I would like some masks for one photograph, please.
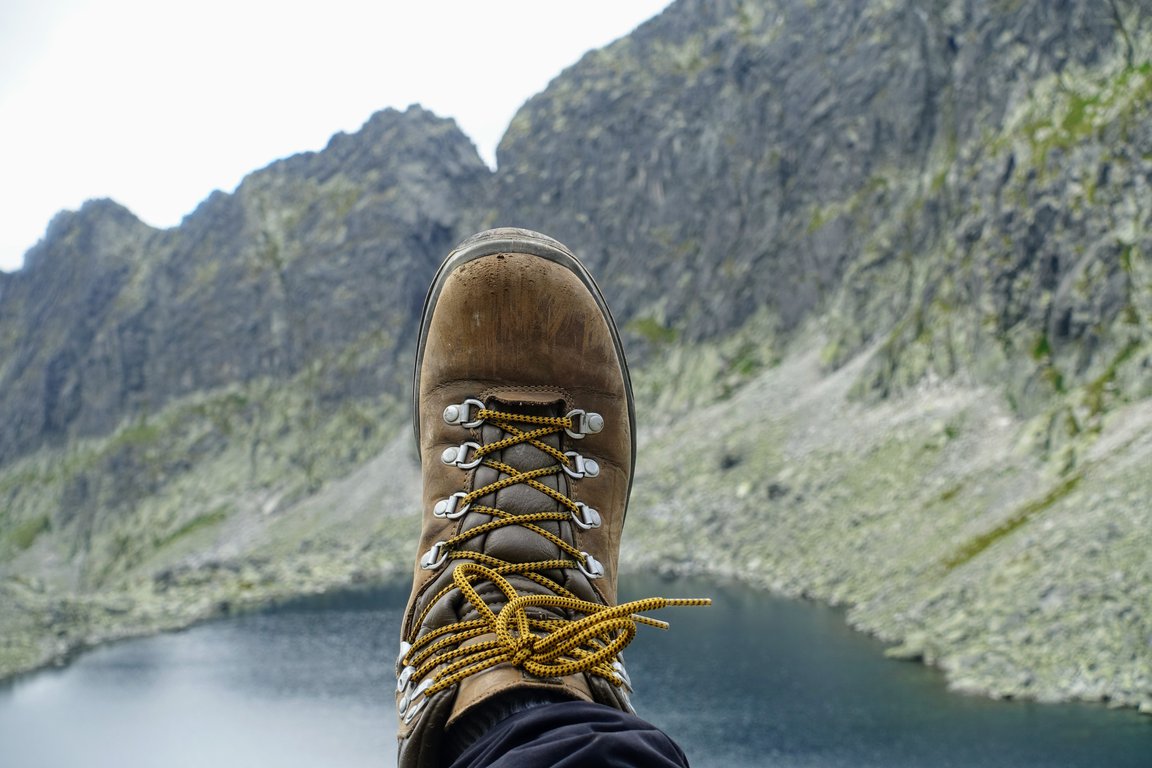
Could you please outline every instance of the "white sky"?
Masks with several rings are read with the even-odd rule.
[[[0,0],[0,270],[15,270],[58,210],[78,208],[87,198],[112,197],[154,227],[174,226],[215,188],[232,192],[244,175],[286,155],[322,148],[333,133],[356,131],[375,110],[418,103],[442,116],[454,117],[491,166],[498,141],[518,107],[586,51],[609,43],[668,6],[670,0],[407,0]]]

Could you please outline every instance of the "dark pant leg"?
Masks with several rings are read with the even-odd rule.
[[[688,762],[679,746],[658,728],[635,716],[602,705],[581,701],[540,704],[501,721],[467,749],[451,764],[452,768],[688,768]]]

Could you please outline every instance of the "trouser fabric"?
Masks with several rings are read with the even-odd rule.
[[[503,720],[474,742],[451,764],[452,768],[688,768],[688,762],[682,750],[670,737],[653,725],[636,716],[603,705],[582,701],[566,701],[535,706]]]

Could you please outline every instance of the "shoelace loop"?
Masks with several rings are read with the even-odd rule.
[[[538,524],[546,522],[576,521],[581,528],[599,526],[599,513],[540,481],[545,477],[573,470],[578,462],[595,464],[573,452],[564,452],[542,440],[562,430],[577,439],[604,427],[600,416],[577,409],[562,417],[512,413],[484,407],[481,401],[471,399],[445,410],[445,422],[472,428],[486,422],[499,428],[506,437],[483,445],[472,444],[471,466],[482,464],[498,472],[498,479],[472,491],[454,494],[442,509],[468,512],[488,515],[492,519],[438,543],[424,556],[439,567],[449,560],[466,560],[453,568],[452,583],[433,596],[411,626],[416,633],[433,607],[453,590],[460,590],[479,618],[437,628],[409,641],[400,657],[407,681],[418,681],[434,673],[430,686],[425,680],[418,687],[428,697],[492,666],[506,663],[545,679],[580,673],[596,675],[618,686],[626,685],[616,656],[632,641],[641,623],[666,630],[668,623],[639,614],[666,607],[710,605],[711,600],[652,598],[611,606],[584,600],[543,574],[549,570],[578,569],[593,579],[603,570],[594,558]],[[466,541],[511,525],[520,526],[546,539],[569,558],[523,563],[509,563],[480,552],[460,548]],[[552,499],[566,510],[514,515],[496,507],[477,504],[479,499],[517,484],[527,485]],[[526,442],[556,460],[554,464],[524,472],[491,456],[496,453]],[[475,588],[482,581],[492,584],[506,597],[503,606],[495,613]],[[516,575],[545,587],[551,594],[519,594],[507,577]],[[582,617],[569,619],[540,618],[540,609]]]

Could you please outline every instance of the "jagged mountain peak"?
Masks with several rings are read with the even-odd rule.
[[[51,279],[51,272],[66,267],[60,260],[106,259],[116,251],[118,242],[136,239],[153,230],[125,206],[109,198],[87,200],[75,211],[65,210],[58,213],[49,224],[43,238],[27,252],[24,269],[31,279]],[[31,278],[32,273],[40,274],[41,278]]]
[[[391,369],[415,312],[424,281],[474,210],[486,200],[490,172],[455,124],[415,105],[404,111],[384,110],[372,116],[359,132],[335,135],[324,150],[294,155],[248,175],[234,193],[214,192],[177,227],[157,232],[113,201],[91,201],[79,211],[61,213],[29,256],[28,265],[0,294],[0,317],[7,333],[0,357],[0,385],[8,394],[0,404],[0,462],[45,444],[104,432],[143,410],[156,409],[175,397],[266,376],[288,376],[323,357],[333,355],[369,333],[383,334],[369,359]],[[381,391],[401,377],[365,369],[329,383],[341,392]]]

